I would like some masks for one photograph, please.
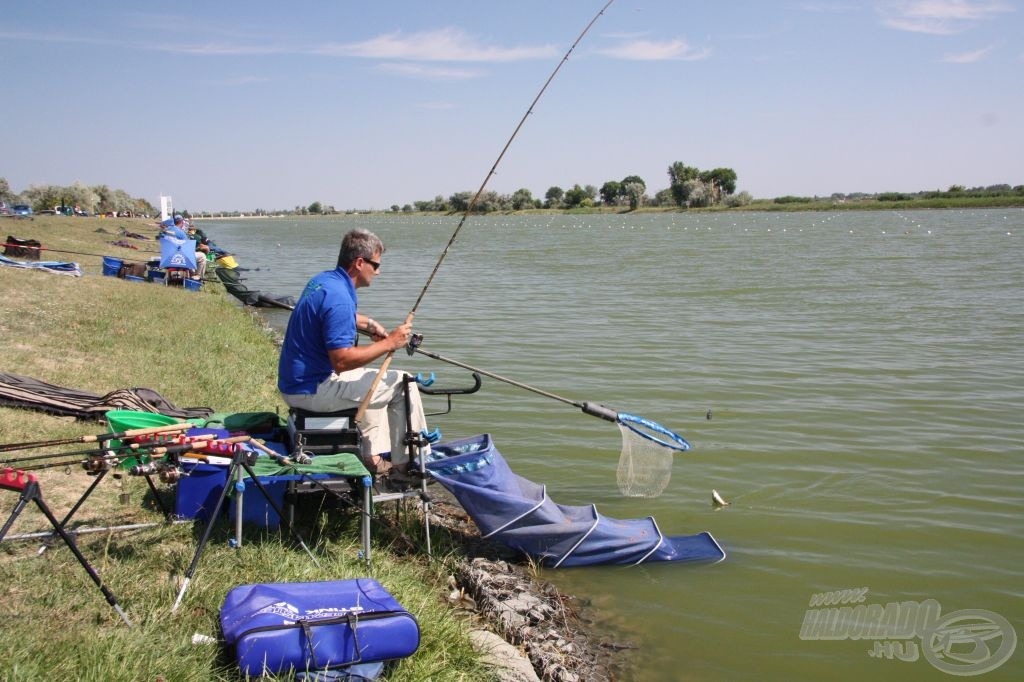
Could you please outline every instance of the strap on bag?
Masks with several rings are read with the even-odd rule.
[[[359,645],[357,628],[359,619],[357,613],[348,613],[344,617],[326,620],[310,620],[298,619],[297,624],[302,630],[306,639],[310,659],[313,668],[320,668],[316,660],[316,654],[313,643],[313,638],[312,625],[335,624],[344,620],[348,625],[352,633],[354,644],[355,654],[355,658],[344,664],[346,666],[360,663],[362,658],[362,651]]]

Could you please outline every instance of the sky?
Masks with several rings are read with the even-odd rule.
[[[5,87],[0,117],[1,174],[16,193],[34,185],[103,184],[159,205],[159,195],[171,195],[176,209],[196,212],[293,209],[317,201],[341,210],[382,209],[478,189],[548,77],[606,0],[454,0],[134,2],[6,2],[0,25],[0,67]],[[676,161],[705,170],[722,167],[736,171],[738,189],[759,198],[938,189],[1024,183],[1024,1],[996,0],[758,1],[614,0],[579,43],[514,137],[486,188],[506,195],[524,187],[541,198],[551,186],[595,185],[638,174],[652,194],[669,186],[667,168]]]

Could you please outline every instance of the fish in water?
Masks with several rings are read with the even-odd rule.
[[[713,488],[711,498],[712,496],[712,505],[717,508],[724,507],[730,505],[730,502],[726,501],[718,492],[718,491]]]

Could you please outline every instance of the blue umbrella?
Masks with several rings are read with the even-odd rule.
[[[191,270],[197,270],[195,250],[196,240],[180,239],[167,235],[163,235],[160,240],[161,251],[160,268],[177,268]]]

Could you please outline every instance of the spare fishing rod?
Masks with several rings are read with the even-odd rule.
[[[18,244],[4,243],[3,247],[15,247],[23,249],[29,249],[37,251],[52,251],[56,253],[62,253],[85,256],[90,256],[102,258],[106,256],[102,254],[98,254],[56,249],[38,246],[27,246],[23,244]],[[159,253],[159,252],[146,249],[136,249],[141,253]]]
[[[571,45],[538,92],[508,139],[477,191],[472,198],[419,294],[404,323],[410,325],[425,295],[468,217],[475,209],[479,199],[505,154],[548,87],[562,67],[568,60],[571,54],[596,22],[615,0],[609,1],[597,12]],[[356,424],[361,423],[375,391],[388,368],[394,355],[394,351],[389,351],[381,365],[354,418]]]
[[[192,428],[192,424],[185,422],[126,430],[125,431],[66,438],[6,444],[0,444],[0,452],[7,452],[11,451],[78,443],[92,443],[113,440],[118,440],[148,435],[186,430]]]

